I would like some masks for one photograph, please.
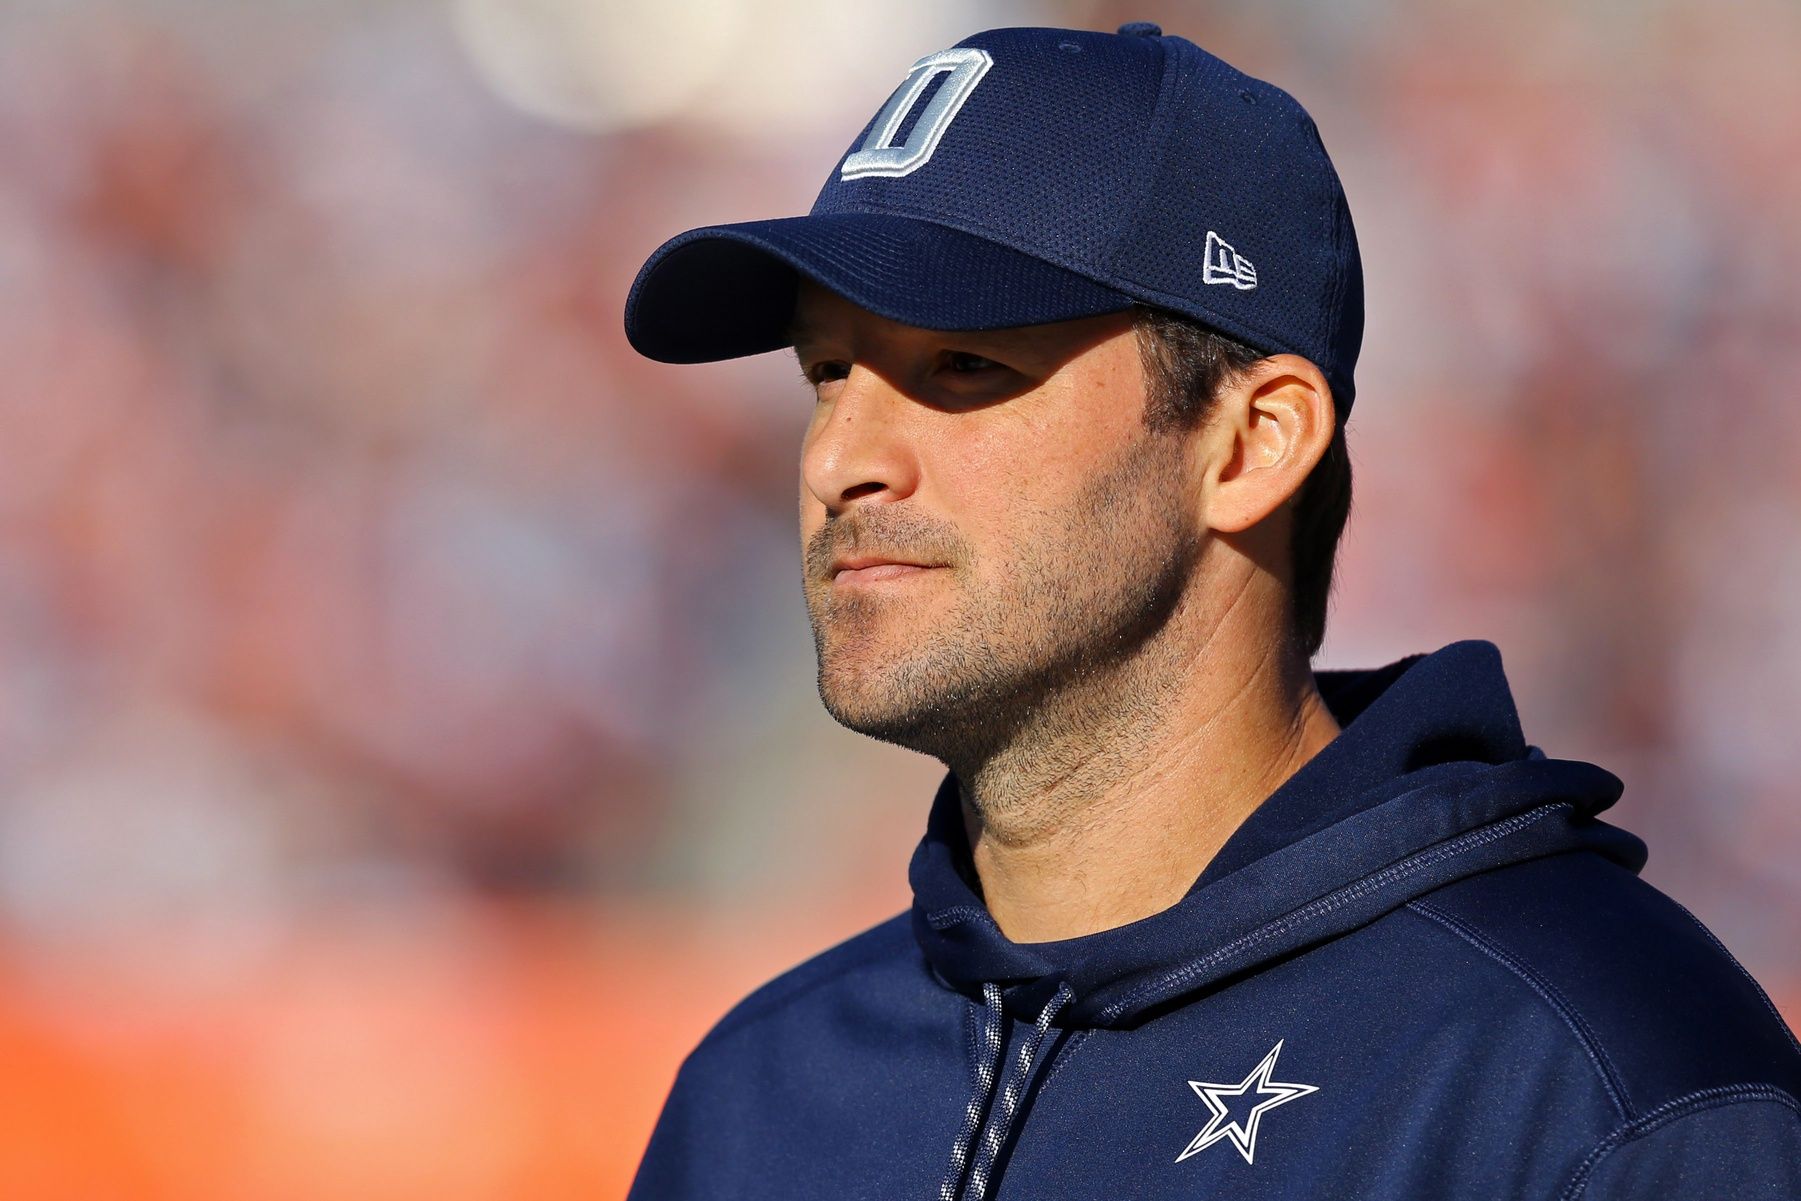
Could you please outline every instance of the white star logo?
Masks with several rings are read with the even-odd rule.
[[[1190,1086],[1212,1111],[1212,1118],[1177,1158],[1176,1163],[1196,1154],[1218,1140],[1228,1137],[1248,1164],[1253,1162],[1258,1126],[1264,1113],[1287,1102],[1316,1091],[1318,1086],[1270,1081],[1283,1042],[1279,1041],[1259,1065],[1238,1084],[1219,1084],[1188,1081]],[[1229,1119],[1229,1108],[1220,1098],[1241,1096],[1254,1089],[1262,1098],[1249,1112],[1243,1122]]]

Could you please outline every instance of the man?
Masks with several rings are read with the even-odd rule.
[[[1494,646],[1470,640],[1368,671],[1312,671],[1350,479],[1343,438],[1362,330],[1362,270],[1345,198],[1310,118],[1289,95],[1139,22],[1110,35],[1060,30],[991,30],[920,61],[839,161],[809,216],[689,231],[651,256],[626,305],[628,336],[649,357],[686,363],[793,347],[817,400],[800,459],[805,585],[825,706],[847,727],[937,756],[948,768],[911,867],[913,908],[772,981],[726,1015],[683,1065],[636,1179],[633,1198],[1801,1197],[1801,1049],[1761,990],[1685,910],[1638,879],[1644,844],[1595,817],[1620,795],[1618,778],[1526,744]]]

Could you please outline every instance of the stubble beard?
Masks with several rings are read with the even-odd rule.
[[[1176,611],[1197,563],[1200,537],[1182,504],[1178,440],[1152,434],[1136,444],[1110,470],[1094,478],[1066,509],[1024,519],[1017,559],[1004,576],[979,576],[968,559],[945,568],[950,578],[918,586],[956,590],[948,611],[934,614],[938,604],[900,594],[833,594],[829,585],[808,588],[821,698],[831,716],[849,729],[936,757],[964,780],[972,780],[995,758],[1028,745],[1058,756],[1082,756],[1084,737],[1098,727],[1148,717],[1170,685],[1144,652]]]

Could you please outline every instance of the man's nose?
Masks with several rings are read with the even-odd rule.
[[[866,367],[853,366],[809,431],[801,459],[804,484],[833,517],[857,500],[866,498],[874,502],[897,500],[912,494],[918,483],[919,467],[909,418],[916,406],[894,386]]]

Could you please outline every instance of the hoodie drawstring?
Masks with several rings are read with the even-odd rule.
[[[992,983],[983,983],[984,1006],[981,1011],[981,1026],[976,1070],[977,1086],[967,1105],[962,1126],[953,1146],[950,1161],[938,1192],[939,1201],[956,1201],[959,1183],[962,1177],[971,1141],[980,1123],[983,1109],[992,1092],[999,1063],[1002,1021],[1001,995],[999,987]]]
[[[978,1150],[976,1162],[962,1195],[969,1201],[985,1201],[995,1159],[1011,1128],[1020,1099],[1050,1025],[1058,1012],[1074,998],[1073,989],[1065,982],[1047,1002],[1021,1044],[1016,1061],[1000,1094],[998,1115],[990,1122]],[[1004,1017],[1000,988],[992,982],[983,984],[984,1001],[976,1087],[967,1106],[961,1128],[952,1149],[950,1162],[939,1189],[939,1201],[957,1201],[958,1189],[971,1142],[981,1122],[982,1111],[993,1096],[997,1081]]]

